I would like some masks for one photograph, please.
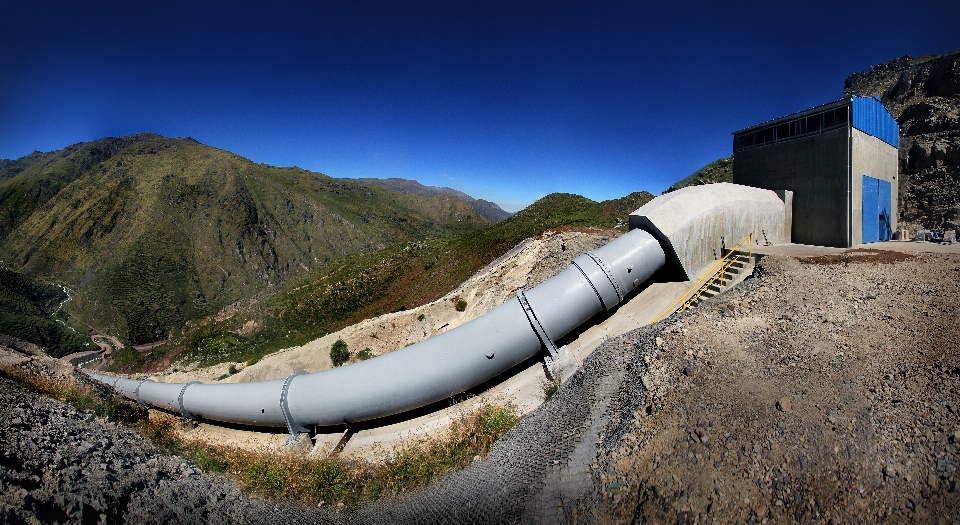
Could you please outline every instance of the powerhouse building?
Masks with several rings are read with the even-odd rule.
[[[792,241],[796,243],[838,247],[844,247],[890,239],[897,226],[898,187],[897,183],[899,126],[877,98],[853,96],[812,108],[734,132],[734,183],[772,190],[789,190],[793,192]]]

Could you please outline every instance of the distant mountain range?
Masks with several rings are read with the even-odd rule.
[[[439,296],[523,238],[562,225],[624,227],[626,215],[653,197],[645,192],[601,203],[570,195],[551,195],[513,217],[495,205],[450,188],[434,188],[406,179],[337,179],[297,168],[270,167],[188,139],[142,134],[77,144],[52,153],[36,152],[16,160],[0,160],[0,260],[4,269],[0,292],[0,331],[43,345],[57,355],[68,352],[94,328],[137,344],[174,336],[180,352],[206,348],[204,359],[222,359],[227,355],[255,355],[332,330],[379,312],[414,306]],[[879,97],[900,123],[900,222],[908,227],[957,228],[960,222],[960,51],[945,55],[899,58],[846,78],[844,93]],[[722,158],[707,165],[669,188],[731,180],[733,158]],[[257,304],[226,322],[215,315],[227,304]],[[240,336],[238,327],[228,325],[239,319],[263,326],[254,335]],[[58,303],[67,297],[59,285],[66,285],[72,296],[61,309]],[[236,338],[228,353],[223,343]]]
[[[414,180],[395,178],[378,179],[374,178],[359,178],[357,179],[347,179],[363,184],[375,184],[399,193],[429,196],[452,195],[466,202],[478,213],[493,223],[502,221],[512,215],[493,202],[474,198],[461,191],[446,187],[425,186]]]
[[[484,228],[492,223],[465,199],[445,192],[396,192],[376,183],[337,179],[297,168],[280,168],[259,164],[188,138],[167,138],[150,133],[81,143],[50,153],[35,152],[19,159],[0,161],[0,259],[10,268],[31,277],[65,284],[76,292],[66,307],[77,326],[93,326],[136,344],[161,339],[186,320],[202,317],[242,298],[246,298],[327,261],[353,253],[379,250],[389,245]]]
[[[416,307],[442,297],[485,266],[514,247],[523,239],[541,234],[548,229],[562,227],[600,227],[627,229],[628,215],[654,197],[646,192],[635,192],[620,199],[598,202],[577,195],[552,193],[497,224],[478,230],[390,246],[380,251],[353,254],[315,268],[266,291],[254,300],[243,301],[198,322],[189,322],[166,344],[145,354],[129,348],[116,353],[112,365],[114,370],[124,372],[159,370],[178,359],[210,365],[216,363],[256,359],[279,349],[302,344],[365,319],[382,314]]]

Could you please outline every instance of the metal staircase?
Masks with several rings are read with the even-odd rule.
[[[715,296],[731,286],[742,281],[742,275],[748,268],[752,270],[755,260],[752,255],[753,233],[751,232],[714,264],[715,265],[675,302],[660,314],[654,321],[655,322],[677,311],[681,312],[691,307],[695,307],[704,299]],[[748,252],[743,253],[740,249],[746,243]]]
[[[750,255],[738,252],[732,255],[728,264],[724,265],[718,276],[708,282],[706,286],[702,287],[700,291],[689,298],[680,309],[681,311],[687,308],[696,307],[704,300],[717,295],[736,284],[742,281],[741,276],[747,270],[752,271],[756,258]]]

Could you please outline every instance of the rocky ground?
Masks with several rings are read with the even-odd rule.
[[[446,523],[543,522],[582,523],[960,523],[960,255],[862,250],[812,258],[764,257],[752,278],[696,309],[605,342],[551,400],[525,418],[497,444],[489,456],[415,494],[346,511],[305,509],[245,496],[227,479],[202,473],[179,458],[162,454],[131,430],[116,427],[0,380],[0,432],[3,454],[0,464],[0,522],[289,522]]]
[[[601,506],[600,516],[632,522],[725,523],[741,522],[810,523],[960,523],[960,307],[960,257],[954,255],[908,254],[865,250],[810,258],[769,257],[762,260],[754,277],[695,312],[665,326],[643,358],[647,366],[631,375],[647,387],[629,390],[630,379],[625,380],[618,409],[632,419],[620,438],[606,440],[604,483],[611,506]]]

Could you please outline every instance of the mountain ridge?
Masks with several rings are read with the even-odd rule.
[[[169,138],[147,133],[80,143],[49,153],[35,152],[0,167],[0,258],[20,272],[65,283],[78,292],[66,308],[82,322],[120,335],[133,344],[160,339],[186,319],[200,317],[315,266],[350,253],[379,250],[391,244],[475,229],[491,223],[454,195],[424,196],[395,193],[385,188],[341,180],[298,168],[277,168],[256,163],[232,153],[204,145],[190,138]]]
[[[424,185],[415,180],[399,178],[355,178],[350,180],[365,184],[375,184],[400,193],[404,193],[428,196],[441,195],[452,195],[469,204],[473,209],[493,223],[499,222],[509,217],[513,214],[504,210],[498,205],[490,201],[475,198],[459,190],[447,187],[440,187]]]

